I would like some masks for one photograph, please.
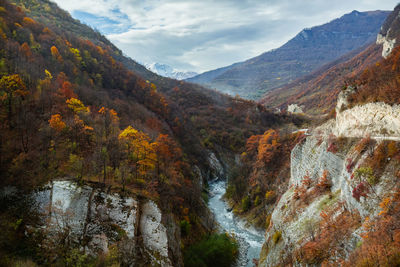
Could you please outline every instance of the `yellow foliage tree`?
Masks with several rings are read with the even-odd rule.
[[[71,99],[66,100],[66,102],[69,108],[73,110],[75,113],[79,113],[90,112],[90,111],[89,107],[86,107],[79,99],[73,98],[69,98]]]
[[[71,47],[70,50],[70,51],[74,56],[77,61],[80,62],[82,61],[82,57],[81,57],[79,49]]]
[[[26,87],[20,76],[17,74],[13,74],[15,75],[3,76],[0,80],[0,96],[4,95],[5,96],[0,98],[6,100],[7,104],[7,117],[10,124],[11,120],[13,108],[13,99],[17,97],[21,97],[22,98],[30,93],[26,89]]]
[[[120,133],[118,138],[125,143],[125,150],[128,156],[128,160],[129,164],[133,166],[135,171],[136,177],[145,177],[149,175],[149,173],[155,169],[155,164],[157,157],[155,150],[156,146],[156,143],[152,143],[150,137],[146,134],[133,128],[132,126],[129,126]]]

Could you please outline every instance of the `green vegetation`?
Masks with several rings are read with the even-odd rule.
[[[249,210],[250,206],[251,202],[250,204],[250,200],[249,196],[244,196],[246,197],[243,197],[241,202],[242,204],[242,206],[241,207],[243,212],[245,212]]]
[[[282,236],[282,232],[280,231],[275,231],[275,232],[272,237],[272,240],[274,244],[276,244],[281,240]]]
[[[371,185],[375,185],[377,182],[378,181],[374,175],[374,173],[371,167],[359,167],[354,173],[354,177],[360,180],[364,180],[364,179]]]
[[[28,192],[53,180],[67,177],[75,180],[81,185],[89,183],[123,194],[156,201],[162,211],[172,215],[181,228],[183,246],[188,247],[210,230],[197,219],[205,207],[202,202],[202,198],[207,202],[207,196],[199,186],[197,174],[192,171],[196,165],[204,175],[210,168],[207,158],[211,149],[220,157],[229,157],[244,150],[246,139],[255,134],[260,134],[267,128],[278,126],[291,121],[290,117],[275,114],[263,106],[251,101],[231,97],[191,84],[156,76],[135,62],[122,56],[122,52],[99,33],[73,19],[70,15],[48,0],[0,0],[0,167],[1,187],[11,185]],[[0,257],[11,261],[30,259],[38,264],[53,261],[63,265],[68,264],[77,265],[91,260],[78,253],[84,244],[52,246],[44,244],[34,231],[36,224],[32,223],[33,217],[26,207],[13,216],[1,216],[0,221],[5,237],[0,235]],[[113,242],[122,242],[127,234],[120,229],[114,229],[118,234]],[[249,204],[255,200],[251,194]],[[234,187],[242,194],[242,188]]]
[[[184,256],[184,263],[186,267],[205,267],[210,266],[229,267],[234,261],[237,255],[238,251],[238,245],[233,237],[232,237],[227,234],[214,234],[193,245],[186,250]]]
[[[189,235],[191,230],[191,226],[192,227],[190,223],[186,220],[182,220],[181,222],[180,220],[180,227],[182,236],[184,236],[184,237]]]

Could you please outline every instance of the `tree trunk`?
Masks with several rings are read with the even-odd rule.
[[[103,182],[105,185],[106,179],[106,159],[104,159],[103,164]]]

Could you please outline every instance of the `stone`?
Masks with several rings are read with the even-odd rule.
[[[381,34],[378,34],[376,44],[382,44],[383,47],[382,52],[382,57],[387,58],[390,54],[394,48],[396,43],[396,38],[392,39],[389,39],[385,36]]]
[[[332,132],[337,136],[354,137],[362,138],[368,135],[377,139],[385,139],[400,140],[400,105],[394,105],[392,106],[382,102],[370,103],[363,105],[358,105],[350,109],[345,110],[336,114],[336,125]]]
[[[302,107],[301,107],[296,104],[292,104],[290,105],[289,105],[287,109],[288,113],[297,114],[304,113]]]
[[[169,220],[168,229],[162,222],[163,214],[154,201],[144,201],[140,208],[142,214],[138,219],[139,201],[132,197],[123,197],[116,193],[105,193],[101,189],[88,186],[80,186],[71,181],[53,181],[44,188],[33,193],[33,197],[37,203],[36,207],[43,215],[43,222],[46,227],[46,231],[51,239],[52,232],[70,229],[69,234],[73,242],[77,243],[84,239],[88,241],[85,248],[86,253],[95,256],[100,253],[107,253],[110,246],[117,243],[127,265],[137,264],[136,259],[137,252],[136,247],[140,246],[145,253],[144,257],[151,260],[152,265],[172,266],[169,256],[169,238],[167,231],[176,232],[178,228],[172,219]],[[173,236],[170,242],[177,262],[181,262],[181,255],[175,251],[180,241]],[[143,243],[137,243],[137,229],[141,235]]]

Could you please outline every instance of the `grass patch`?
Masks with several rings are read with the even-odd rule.
[[[318,206],[318,209],[321,210],[321,211],[337,202],[338,198],[340,194],[341,190],[340,189],[335,192],[336,193],[330,194],[332,193],[327,194],[320,202]]]

